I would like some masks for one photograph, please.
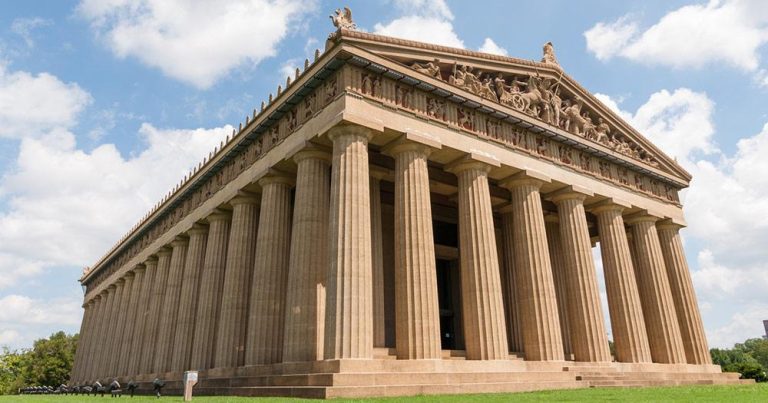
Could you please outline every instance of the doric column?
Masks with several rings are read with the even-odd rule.
[[[327,280],[326,323],[324,353],[325,359],[372,358],[373,348],[371,226],[370,215],[369,170],[367,144],[372,134],[369,129],[358,126],[338,126],[331,129],[328,136],[333,143],[332,172],[331,177],[329,232],[329,267]]]
[[[508,359],[509,353],[504,318],[503,301],[488,179],[489,165],[481,162],[467,159],[453,165],[449,168],[458,178],[460,258],[461,262],[461,282],[465,344],[467,359],[483,360]]]
[[[652,358],[654,362],[663,363],[685,363],[685,353],[680,333],[677,317],[655,224],[658,218],[644,213],[639,213],[626,218],[631,227],[636,254],[637,265],[635,269]]]
[[[328,267],[328,225],[330,194],[330,154],[322,150],[310,148],[298,152],[293,158],[298,165],[291,239],[287,289],[286,294],[285,327],[283,345],[283,362],[314,361],[323,360],[323,353],[325,314],[325,278]]]
[[[514,175],[503,182],[502,186],[510,190],[514,226],[514,250],[517,288],[521,314],[525,356],[526,360],[545,361],[560,361],[564,359],[556,296],[549,253],[539,188],[550,178],[529,171],[525,171]]]
[[[241,194],[229,202],[233,206],[232,221],[228,245],[220,314],[218,321],[218,329],[214,357],[214,367],[218,368],[227,367],[236,367],[244,364],[245,343],[248,315],[248,302],[255,256],[256,240],[259,216],[258,211],[259,199],[253,195],[249,194]]]
[[[256,247],[255,264],[251,290],[245,364],[249,365],[277,363],[281,361],[283,341],[285,292],[286,288],[290,249],[291,213],[291,189],[294,184],[294,179],[279,173],[262,178],[258,182],[262,189],[261,207]]]
[[[117,335],[118,328],[121,317],[122,299],[125,282],[125,278],[119,278],[115,284],[114,294],[114,301],[111,305],[109,313],[105,319],[110,322],[108,328],[105,339],[106,348],[102,352],[101,367],[100,376],[110,378],[115,376],[114,363],[115,363],[114,350],[118,344]]]
[[[370,180],[371,229],[372,246],[373,310],[373,329],[374,347],[386,347],[385,305],[384,268],[383,243],[383,236],[380,181],[385,174],[384,170],[373,168],[370,171],[371,175]]]
[[[84,357],[87,353],[88,342],[91,335],[89,328],[93,313],[93,309],[95,304],[93,299],[84,304],[83,307],[84,311],[79,334],[78,344],[76,347],[76,351],[74,363],[69,378],[71,382],[81,382],[83,373],[82,369],[85,358]]]
[[[563,246],[561,240],[559,218],[557,214],[551,213],[546,213],[544,218],[549,254],[552,268],[552,272],[556,295],[561,337],[562,339],[564,355],[566,359],[570,359],[572,353],[570,328],[568,318],[568,296],[566,274],[566,265]]]
[[[89,348],[87,361],[86,363],[85,378],[90,381],[94,380],[98,369],[98,360],[101,354],[101,349],[103,345],[103,328],[105,325],[104,314],[106,311],[108,303],[107,299],[108,291],[104,289],[97,297],[97,309],[95,312],[92,341]]]
[[[209,228],[199,292],[191,361],[190,368],[200,370],[212,368],[214,361],[214,350],[218,332],[218,322],[221,304],[227,255],[227,248],[230,230],[231,213],[221,210],[216,210],[206,218]]]
[[[121,374],[125,376],[131,376],[136,374],[135,358],[140,357],[140,342],[143,336],[143,329],[142,306],[146,297],[142,292],[144,289],[146,265],[140,264],[134,268],[134,278],[131,292],[132,296],[128,319],[126,326],[126,338],[123,343],[121,354],[121,363]]]
[[[163,373],[171,370],[171,364],[173,345],[177,324],[182,283],[184,279],[184,269],[189,240],[187,237],[177,236],[171,244],[172,249],[166,289],[163,306],[161,312],[161,318],[158,329],[157,350],[154,361],[154,373]]]
[[[201,272],[203,267],[208,231],[208,226],[196,222],[187,233],[189,238],[182,283],[174,341],[172,347],[171,371],[180,372],[191,369],[190,363],[198,301],[200,296],[199,289]]]
[[[146,269],[142,283],[141,296],[137,319],[137,331],[139,336],[135,338],[132,344],[135,356],[131,363],[132,368],[130,372],[135,375],[151,373],[152,359],[154,355],[154,330],[156,330],[156,325],[152,327],[153,319],[152,312],[156,303],[154,293],[154,288],[156,284],[159,260],[157,256],[150,256],[144,263]]]
[[[440,323],[438,302],[436,268],[429,181],[427,162],[431,150],[427,146],[405,140],[401,140],[385,149],[386,153],[393,156],[395,161],[395,285],[396,329],[396,351],[399,359],[441,359]],[[495,259],[496,278],[498,282],[498,261],[494,254],[490,259]],[[503,324],[503,299],[500,307],[501,323]],[[507,352],[506,338],[503,342],[503,351]],[[491,232],[491,240],[495,247],[495,238]],[[495,352],[489,354],[495,358]],[[502,325],[501,332],[506,332]],[[491,216],[491,231],[493,227]]]
[[[507,205],[500,210],[502,219],[502,234],[505,264],[501,266],[506,268],[506,275],[501,277],[506,279],[506,283],[501,285],[507,289],[509,306],[506,312],[506,320],[507,326],[510,330],[508,333],[508,342],[510,351],[517,352],[524,352],[524,346],[522,334],[518,291],[516,286],[515,277],[516,270],[515,266],[514,233],[513,213],[511,205]]]
[[[551,199],[557,206],[560,223],[560,234],[564,252],[568,295],[567,307],[572,350],[576,361],[597,362],[610,362],[611,358],[599,294],[595,267],[593,259],[590,239],[583,202],[591,192],[578,190],[572,187],[551,194]]]
[[[125,281],[119,316],[115,319],[119,321],[117,325],[117,333],[115,339],[114,352],[114,356],[112,365],[113,369],[112,373],[118,377],[126,376],[127,358],[127,348],[126,344],[131,340],[131,332],[133,328],[133,323],[131,323],[131,315],[134,310],[133,305],[136,301],[137,296],[134,296],[135,272],[131,269],[124,277]]]
[[[682,226],[674,223],[668,219],[657,224],[657,231],[673,298],[687,363],[692,364],[708,364],[712,363],[694,290],[679,231]]]
[[[166,246],[160,249],[157,253],[158,259],[156,271],[153,281],[152,290],[152,297],[149,306],[149,317],[147,323],[148,330],[145,336],[143,350],[143,359],[146,359],[143,373],[153,373],[158,372],[155,368],[156,357],[159,353],[160,349],[158,336],[161,322],[166,322],[176,320],[166,317],[162,317],[163,305],[169,302],[165,300],[171,259],[171,248]]]
[[[651,357],[643,314],[625,228],[622,213],[625,206],[613,201],[608,201],[591,208],[592,212],[597,216],[600,245],[612,331],[615,345],[616,361],[621,362],[634,362],[638,363],[651,362]]]

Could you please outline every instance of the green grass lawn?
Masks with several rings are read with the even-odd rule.
[[[457,395],[404,397],[398,398],[360,399],[355,400],[345,399],[333,400],[337,402],[441,402],[457,403],[472,402],[492,403],[497,402],[610,402],[758,402],[768,402],[768,384],[756,384],[756,385],[722,386],[667,387],[659,388],[600,388],[546,391],[509,394]],[[76,396],[0,396],[0,403],[60,402],[64,403],[85,402],[115,402],[113,398],[108,397]],[[205,397],[193,397],[193,402],[207,403],[284,402],[292,402],[300,399],[278,398]],[[155,397],[137,396],[131,401],[142,402],[158,401]],[[179,396],[162,397],[162,401],[183,401]],[[132,400],[125,395],[122,399]]]

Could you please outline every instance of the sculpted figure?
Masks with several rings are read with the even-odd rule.
[[[449,76],[449,83],[456,86],[463,88],[465,84],[465,79],[467,71],[467,66],[463,66],[460,68],[458,68],[457,64],[454,64],[451,76]]]
[[[495,92],[491,86],[491,81],[490,77],[486,77],[481,83],[478,89],[478,95],[484,98],[492,100],[498,102],[499,100]]]
[[[609,143],[610,126],[602,120],[602,116],[597,118],[598,123],[595,130],[596,141],[603,144],[608,145]]]
[[[367,94],[372,95],[372,90],[373,84],[371,79],[370,76],[366,74],[367,75],[363,75],[362,82],[362,89],[363,93]]]
[[[596,127],[593,123],[588,113],[584,112],[582,116],[584,120],[583,127],[583,132],[585,137],[592,140],[596,140],[597,137],[596,132]]]
[[[554,52],[554,47],[551,41],[543,45],[543,57],[540,62],[552,64],[559,65]]]
[[[441,101],[434,98],[428,98],[427,107],[427,111],[428,115],[434,118],[440,119],[444,119],[444,105],[445,105],[444,101]]]
[[[509,105],[511,101],[512,97],[511,86],[507,85],[502,73],[498,73],[496,78],[493,79],[494,88],[498,97],[499,102],[503,104]]]
[[[459,126],[464,128],[466,129],[473,130],[473,125],[472,118],[469,112],[466,110],[462,108],[458,108],[458,110]]]
[[[539,109],[543,99],[541,90],[540,89],[540,85],[541,81],[539,77],[533,76],[529,76],[528,82],[526,84],[527,90],[523,93],[514,94],[512,100],[512,106],[517,109],[532,116],[539,116],[540,109]]]
[[[379,97],[381,97],[381,81],[380,77],[377,76],[373,81],[373,90],[372,95]]]
[[[583,101],[580,97],[576,96],[574,100],[573,104],[564,109],[565,120],[565,124],[563,128],[567,131],[571,132],[578,135],[582,135],[585,123],[585,119],[581,116],[581,112]]]
[[[430,62],[423,64],[416,62],[409,67],[419,72],[435,78],[443,81],[440,71],[440,67],[436,63]]]
[[[346,6],[343,11],[339,9],[336,9],[333,15],[329,16],[332,21],[334,26],[339,29],[357,30],[357,25],[353,22],[351,10]]]

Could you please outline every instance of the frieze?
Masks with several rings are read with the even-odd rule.
[[[679,203],[676,188],[609,161],[600,159],[572,146],[551,140],[549,138],[496,118],[477,109],[468,108],[428,93],[403,83],[355,66],[347,65],[343,69],[349,69],[351,81],[347,86],[348,90],[386,105],[393,106],[417,115],[498,143],[505,146],[586,174],[667,202]],[[599,117],[594,128],[587,124],[588,134],[594,138],[602,138],[609,135],[611,131],[607,124]],[[581,122],[572,122],[574,112],[563,112],[559,117],[565,126],[584,127]],[[435,72],[436,65],[432,62],[427,62],[420,65],[426,74]],[[524,97],[517,101],[529,108],[535,100]],[[523,82],[516,80],[511,82],[505,81],[503,85],[523,87]],[[476,74],[472,68],[456,67],[464,73]],[[473,86],[489,87],[489,82],[474,82]],[[381,91],[372,91],[374,82],[380,83]],[[549,115],[555,120],[559,115],[553,112]],[[459,79],[467,77],[459,75]]]

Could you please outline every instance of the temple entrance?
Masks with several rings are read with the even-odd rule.
[[[461,324],[460,286],[458,266],[458,260],[447,260],[438,258],[436,266],[437,273],[438,299],[440,318],[441,348],[445,350],[455,350],[464,348],[462,327]]]
[[[436,271],[440,320],[441,348],[445,350],[464,350],[463,326],[461,312],[461,289],[459,263],[458,236],[457,224],[436,220],[433,223],[436,258]]]

